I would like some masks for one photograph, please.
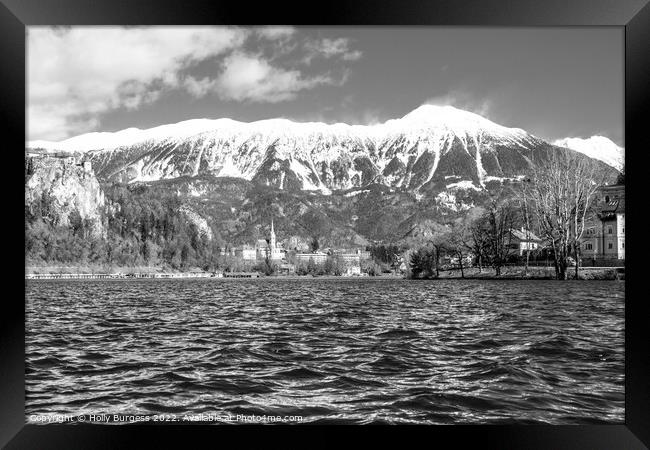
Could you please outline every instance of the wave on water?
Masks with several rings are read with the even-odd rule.
[[[302,416],[307,423],[536,424],[624,423],[624,283],[582,282],[579,298],[567,298],[563,283],[548,282],[532,297],[529,282],[467,281],[459,291],[458,282],[414,283],[402,280],[311,280],[301,283],[266,280],[194,280],[90,280],[81,284],[64,280],[26,282],[26,417],[35,414],[242,414]]]

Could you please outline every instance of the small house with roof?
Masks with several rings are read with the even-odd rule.
[[[520,256],[524,255],[525,252],[530,252],[538,249],[542,243],[542,240],[531,231],[522,226],[521,229],[510,229],[510,248],[517,251]]]

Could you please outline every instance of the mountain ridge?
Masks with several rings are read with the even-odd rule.
[[[620,171],[624,168],[624,148],[619,146],[607,137],[599,135],[595,135],[588,138],[578,138],[580,137],[565,138],[553,141],[554,145],[565,147],[584,154],[594,159],[599,160]]]
[[[508,128],[495,123],[477,114],[461,110],[452,106],[439,106],[425,104],[397,119],[390,119],[382,123],[369,125],[355,124],[350,124],[342,122],[329,123],[321,122],[301,122],[283,118],[273,118],[247,122],[226,118],[210,119],[204,118],[181,121],[177,123],[161,125],[144,129],[131,127],[113,132],[90,132],[59,141],[35,140],[27,142],[27,148],[41,148],[51,151],[78,152],[116,148],[120,146],[136,144],[151,139],[162,139],[172,137],[195,136],[206,132],[218,130],[225,125],[239,128],[256,127],[267,128],[281,125],[299,127],[312,130],[326,128],[335,129],[340,132],[344,130],[359,132],[365,131],[367,137],[376,137],[382,127],[395,127],[407,122],[414,124],[421,125],[434,118],[440,119],[441,114],[453,115],[458,126],[460,118],[465,124],[474,123],[482,123],[496,129],[517,131],[528,134],[520,128]]]
[[[249,123],[226,119],[197,119],[142,130],[130,128],[113,133],[91,133],[71,138],[59,143],[32,142],[32,148],[39,146],[47,153],[57,151],[82,153],[91,161],[99,179],[106,182],[147,182],[206,174],[213,176],[242,178],[258,184],[289,190],[319,191],[325,194],[367,186],[376,183],[422,195],[427,192],[436,195],[445,190],[484,189],[490,182],[502,182],[520,179],[533,166],[534,160],[561,149],[519,128],[504,127],[476,114],[448,106],[422,105],[400,118],[373,125],[326,124],[321,122],[295,122],[288,119],[268,119]]]

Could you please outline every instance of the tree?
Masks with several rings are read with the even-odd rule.
[[[413,279],[414,278],[431,278],[436,264],[435,259],[435,255],[436,251],[432,248],[422,247],[411,254],[409,263]],[[436,278],[438,275],[437,270],[436,272]]]
[[[258,264],[253,267],[253,269],[261,272],[268,276],[275,274],[277,270],[277,266],[276,265],[267,254],[264,259]]]
[[[80,214],[78,210],[74,210],[69,216],[68,218],[72,231],[73,235],[78,236],[84,238],[86,234],[85,232],[84,221]]]
[[[567,279],[567,269],[572,251],[576,260],[576,279],[579,273],[580,257],[580,240],[584,231],[586,218],[596,191],[606,181],[606,173],[596,162],[569,150],[552,152],[547,159],[533,166],[532,177],[524,182],[523,194],[530,199],[541,229],[542,236],[550,242],[553,252],[556,277],[561,280]]]
[[[159,248],[154,242],[147,238],[143,245],[142,251],[142,255],[147,265],[151,266],[155,266],[158,261],[158,256]]]
[[[490,236],[488,223],[485,219],[486,211],[481,208],[475,208],[468,213],[468,219],[470,222],[468,239],[470,248],[474,254],[479,268],[479,272],[482,272],[483,263],[489,252],[489,243]]]
[[[389,266],[391,270],[395,270],[399,266],[400,248],[396,245],[386,245],[382,244],[380,245],[374,245],[368,248],[371,258],[375,261],[381,265]]]
[[[51,225],[56,225],[56,217],[55,206],[56,198],[47,191],[43,191],[41,195],[39,204],[37,205],[38,213],[37,217],[41,217],[45,222]]]
[[[337,255],[329,255],[326,259],[324,266],[324,272],[329,275],[341,275],[341,266],[340,268],[341,263]]]
[[[531,226],[530,213],[528,203],[528,196],[526,191],[522,190],[520,194],[521,199],[520,206],[522,216],[525,230],[525,234],[526,244],[527,245],[525,258],[524,275],[528,276],[530,254],[531,252],[530,244],[531,238]]]
[[[449,241],[449,227],[438,223],[432,223],[427,231],[425,245],[432,248],[429,249],[432,260],[432,269],[435,270],[436,277],[439,277],[440,258],[445,251]]]
[[[312,253],[317,251],[319,249],[320,245],[317,236],[313,236],[310,240],[309,244],[310,250]]]
[[[299,262],[296,266],[295,271],[296,275],[307,275],[308,273],[306,265],[302,262]]]
[[[620,173],[619,173],[617,177],[616,184],[620,185],[624,185],[625,183],[625,166],[623,166]]]
[[[316,264],[313,258],[311,256],[308,261],[307,268],[307,273],[314,275],[316,274],[317,269]]]
[[[571,242],[574,251],[575,261],[575,278],[578,279],[581,259],[581,239],[584,232],[588,212],[590,212],[593,200],[595,196],[597,189],[605,183],[606,177],[604,171],[591,161],[573,156],[569,159],[571,186],[570,194],[572,202],[571,215],[572,215]]]
[[[450,231],[447,235],[446,249],[453,255],[457,257],[459,262],[459,267],[461,271],[461,277],[464,278],[464,258],[466,258],[468,253],[473,247],[471,239],[472,219],[469,215],[465,217],[461,217],[452,222],[452,227]]]
[[[508,200],[503,201],[493,198],[490,202],[484,218],[487,232],[487,249],[491,264],[494,269],[497,276],[501,276],[501,268],[506,262],[512,251],[511,246],[511,231],[515,223],[515,210]]]
[[[334,255],[332,258],[332,274],[336,276],[340,276],[344,273],[343,272],[346,267],[346,265],[342,259],[338,255]]]

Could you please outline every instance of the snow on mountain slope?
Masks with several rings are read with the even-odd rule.
[[[68,152],[84,152],[96,150],[112,150],[119,147],[127,146],[151,140],[163,140],[167,138],[181,139],[195,135],[231,122],[237,123],[229,119],[219,119],[215,120],[203,119],[194,119],[169,125],[165,125],[143,130],[136,128],[130,128],[115,132],[93,132],[74,137],[58,142],[40,140],[28,142],[28,148],[40,148],[51,152],[55,151]]]
[[[205,174],[243,178],[259,183],[286,189],[318,190],[324,193],[376,183],[418,191],[434,185],[444,189],[446,177],[455,176],[482,190],[487,180],[513,178],[524,172],[529,165],[532,152],[550,145],[520,129],[504,127],[475,114],[449,106],[423,105],[401,118],[370,126],[311,122],[302,123],[284,119],[271,119],[248,123],[225,119],[199,119],[143,130],[132,128],[113,133],[89,133],[57,143],[38,141],[27,146],[53,150],[87,152],[100,179],[128,182],[147,181]]]
[[[566,138],[554,141],[553,144],[561,147],[565,147],[579,152],[585,154],[591,158],[599,160],[620,171],[621,171],[624,165],[624,148],[620,147],[606,137],[596,135],[589,138]]]

